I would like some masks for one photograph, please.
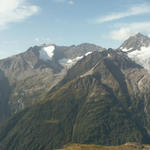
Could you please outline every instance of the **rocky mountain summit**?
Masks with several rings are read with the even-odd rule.
[[[150,38],[139,33],[137,34],[136,35],[131,37],[124,42],[124,43],[118,48],[121,49],[121,51],[125,52],[128,56],[129,57],[137,63],[141,65],[147,70],[150,72]]]
[[[146,47],[150,46],[150,38],[149,37],[144,35],[140,33],[139,33],[135,35],[130,37],[126,40],[125,40],[121,46],[120,45],[120,49],[122,49],[122,51],[127,52],[137,50],[141,50],[142,47]]]
[[[77,46],[74,45],[69,47],[52,45],[47,45],[37,46],[29,48],[26,52],[1,60],[0,61],[0,69],[2,73],[2,78],[0,75],[2,82],[7,82],[5,85],[1,83],[1,91],[2,93],[0,99],[0,103],[2,108],[0,112],[0,121],[12,114],[17,112],[41,100],[51,88],[57,84],[64,76],[69,68],[75,64],[79,60],[85,56],[95,51],[101,51],[105,49],[92,44],[85,43]],[[4,94],[7,93],[7,97],[6,94]]]

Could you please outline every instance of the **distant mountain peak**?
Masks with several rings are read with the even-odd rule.
[[[139,37],[147,37],[145,35],[139,32],[140,33],[138,33],[134,36]]]
[[[150,39],[149,37],[144,35],[140,33],[138,33],[135,35],[130,37],[121,45],[119,49],[123,52],[127,54],[128,56],[129,57],[137,63],[141,65],[147,70],[150,72]]]
[[[138,33],[135,35],[130,37],[125,41],[124,42],[120,47],[121,50],[125,52],[133,51],[136,50],[140,50],[142,46],[143,47],[148,47],[150,44],[150,38],[149,37],[144,35],[140,33]]]
[[[138,40],[139,39],[145,39],[150,38],[148,36],[143,34],[139,32],[140,33],[138,33],[134,35],[129,37],[127,40],[133,39],[134,38]]]

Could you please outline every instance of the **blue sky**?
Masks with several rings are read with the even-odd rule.
[[[0,0],[0,58],[4,58],[27,50],[30,46],[39,45],[45,43],[53,43],[59,45],[67,45],[78,44],[86,42],[93,43],[101,46],[107,48],[111,47],[115,48],[119,47],[122,42],[129,37],[139,32],[150,36],[150,0]]]

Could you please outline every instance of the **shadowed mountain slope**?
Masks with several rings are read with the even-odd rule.
[[[79,143],[90,144],[117,145],[129,142],[139,142],[148,144],[150,140],[149,129],[149,119],[150,115],[149,108],[149,103],[150,75],[142,68],[121,52],[118,52],[111,50],[100,52],[95,52],[85,57],[69,70],[63,81],[58,84],[41,102],[15,115],[1,126],[0,131],[0,149],[5,150],[11,149],[12,150],[28,150],[26,149],[35,150],[47,150],[59,148],[70,142]]]
[[[0,111],[0,121],[15,113],[40,101],[46,95],[48,91],[60,81],[64,76],[69,68],[85,55],[94,51],[100,51],[105,50],[97,45],[85,43],[77,46],[74,45],[69,47],[52,45],[47,45],[37,46],[29,48],[26,52],[1,60],[0,61],[0,68],[2,71],[8,83],[1,83],[1,94],[5,96],[7,91],[7,97],[1,97],[1,103],[0,107],[2,108]],[[4,113],[8,114],[6,116],[1,118]],[[6,106],[8,106],[8,110]]]

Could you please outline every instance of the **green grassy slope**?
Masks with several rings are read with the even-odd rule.
[[[45,100],[15,115],[0,127],[0,149],[5,150],[49,150],[59,148],[70,142],[78,143],[91,144],[114,145],[123,144],[127,142],[134,142],[149,143],[149,136],[145,128],[146,127],[140,123],[144,120],[143,118],[135,117],[131,106],[132,104],[126,83],[124,74],[122,73],[122,69],[129,68],[138,68],[138,66],[132,62],[131,62],[125,57],[119,55],[115,52],[110,52],[113,57],[107,57],[107,52],[102,53],[98,53],[106,56],[96,62],[95,65],[91,65],[91,67],[87,67],[81,75],[74,70],[72,73],[77,73],[76,78],[74,78],[72,74],[68,74],[68,81],[63,81],[64,83],[59,84],[56,89],[47,96]],[[78,63],[79,67],[85,61],[91,57],[91,55]],[[95,53],[93,57],[93,58],[97,57],[97,53]],[[138,113],[141,115],[142,111]]]

